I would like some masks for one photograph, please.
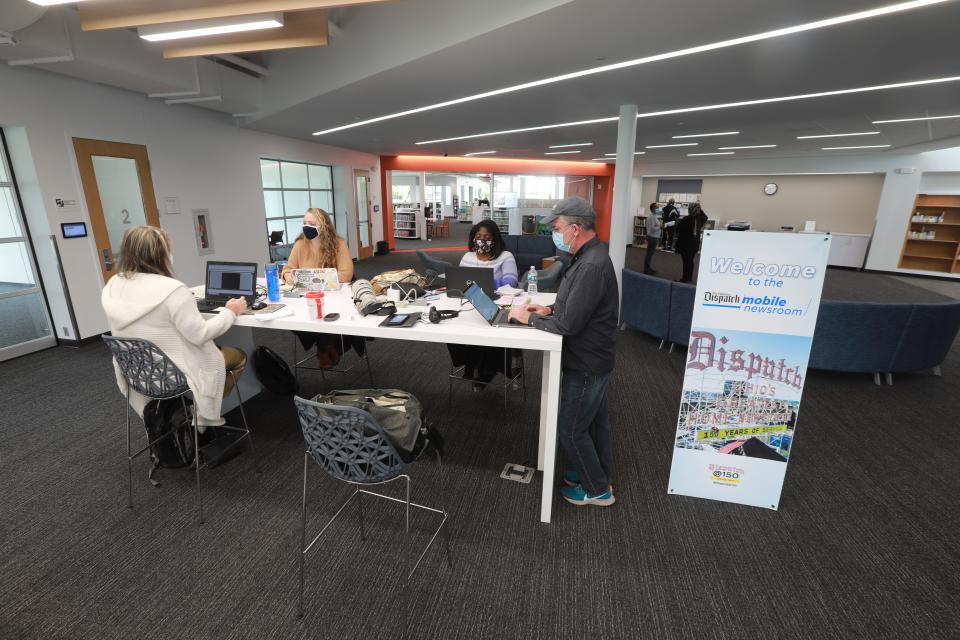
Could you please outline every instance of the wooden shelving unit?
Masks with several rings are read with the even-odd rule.
[[[945,273],[960,273],[960,199],[960,195],[944,195],[918,194],[914,207],[910,214],[910,222],[901,253],[899,268]],[[938,222],[925,222],[913,221],[916,216],[934,217]],[[912,233],[931,233],[935,234],[933,238],[911,238]]]

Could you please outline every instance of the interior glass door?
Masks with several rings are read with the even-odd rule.
[[[368,192],[368,173],[364,171],[354,171],[356,190],[358,241],[358,258],[362,260],[373,256],[370,204]]]
[[[4,150],[0,145],[0,319],[0,361],[5,360],[55,345],[56,341],[45,300],[37,275],[36,266],[22,214],[19,208]]]

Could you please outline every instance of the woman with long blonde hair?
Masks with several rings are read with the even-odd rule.
[[[153,226],[136,226],[128,229],[123,235],[116,275],[110,278],[102,292],[101,300],[113,336],[147,339],[157,345],[184,373],[194,397],[200,426],[222,425],[221,408],[222,397],[233,388],[233,377],[225,374],[230,370],[239,379],[246,362],[246,356],[241,350],[231,347],[218,348],[214,341],[233,326],[238,315],[246,312],[247,304],[242,297],[229,300],[213,317],[206,317],[200,313],[193,295],[186,285],[173,277],[171,242],[165,231]],[[131,390],[129,403],[142,416],[146,398]],[[124,393],[128,385],[115,364],[118,385]]]
[[[350,282],[353,278],[354,267],[347,244],[343,238],[339,237],[329,215],[320,208],[309,208],[303,217],[303,232],[295,241],[286,265],[283,270],[282,277],[289,284],[293,284],[295,269],[337,268],[340,283]]]

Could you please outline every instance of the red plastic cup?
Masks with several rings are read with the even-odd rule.
[[[321,319],[324,317],[323,308],[324,291],[310,291],[305,294],[305,298],[307,302],[308,313],[311,319]]]

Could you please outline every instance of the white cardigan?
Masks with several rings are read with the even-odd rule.
[[[201,425],[220,425],[224,422],[220,415],[225,375],[224,359],[213,340],[226,332],[235,323],[236,317],[229,309],[221,309],[215,317],[207,319],[198,310],[194,297],[185,284],[172,278],[150,274],[134,274],[130,276],[116,275],[109,280],[102,293],[101,300],[114,336],[146,339],[157,345],[183,372],[193,393]],[[131,389],[130,396],[131,405],[141,416],[147,399]],[[127,390],[127,385],[115,362],[118,386],[124,394]]]

